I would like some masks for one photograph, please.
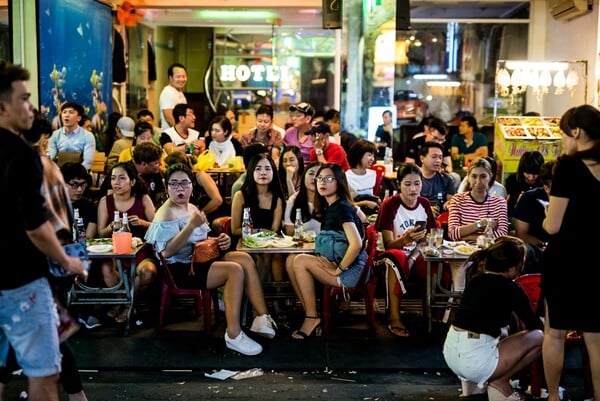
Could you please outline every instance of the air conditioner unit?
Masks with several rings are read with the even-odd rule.
[[[551,0],[549,8],[552,16],[557,20],[570,20],[579,16],[589,13],[591,10],[591,5],[589,5],[588,0]]]

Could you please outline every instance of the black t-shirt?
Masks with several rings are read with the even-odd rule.
[[[387,147],[391,147],[391,136],[388,132],[383,129],[383,125],[379,125],[375,134],[376,139],[378,139],[378,142],[385,143],[387,144]],[[385,156],[385,147],[381,147],[377,149],[376,159],[383,159]]]
[[[529,234],[545,242],[549,241],[550,236],[542,227],[543,220],[545,219],[545,208],[538,200],[548,201],[548,197],[544,188],[536,188],[528,191],[523,192],[519,200],[516,205],[513,213],[513,217],[529,224]]]
[[[357,226],[361,238],[364,238],[364,231],[362,223],[357,214],[356,207],[344,200],[338,200],[326,208],[323,222],[321,226],[321,230],[332,230],[343,231],[343,223],[352,222]]]
[[[46,210],[44,206],[45,200],[41,193],[43,170],[39,154],[21,138],[10,131],[0,128],[0,191],[3,195],[0,199],[0,208],[3,212],[3,224],[8,230],[4,240],[0,242],[0,248],[2,276],[0,283],[0,289],[15,289],[47,275],[48,271],[48,264],[46,256],[32,243],[26,232],[37,229],[47,221]]]

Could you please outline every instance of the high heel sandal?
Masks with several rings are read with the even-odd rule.
[[[308,334],[304,332],[299,329],[293,332],[292,334],[292,338],[296,340],[303,340],[314,335],[315,337],[321,336],[322,333],[321,322],[320,316],[305,316],[305,319],[319,319],[319,323],[314,327],[312,331]],[[300,336],[300,338],[294,337],[296,336]]]

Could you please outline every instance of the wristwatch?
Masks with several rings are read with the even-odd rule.
[[[480,221],[482,220],[478,220],[476,224],[476,227],[479,229],[481,229],[483,226],[482,222]]]
[[[321,149],[316,149],[316,151],[315,151],[317,156],[319,156],[323,154],[323,150]]]

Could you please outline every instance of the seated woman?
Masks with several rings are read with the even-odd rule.
[[[128,219],[133,237],[143,238],[150,223],[154,219],[155,208],[145,186],[142,182],[134,165],[130,161],[116,164],[111,170],[109,175],[112,192],[99,200],[97,220],[99,237],[110,237],[112,233],[112,218],[115,211],[128,212]],[[151,249],[146,247],[136,254],[137,276],[135,282],[135,288],[136,294],[145,289],[153,282],[157,271],[157,263],[152,254]],[[106,287],[114,287],[119,281],[115,260],[109,259],[102,262],[102,273]],[[118,305],[108,312],[109,317],[114,318],[119,323],[125,322],[129,314],[129,308]]]
[[[193,171],[194,178],[193,185],[192,203],[205,213],[210,221],[222,216],[229,215],[228,206],[224,203],[218,187],[211,175],[204,171]],[[173,152],[165,158],[165,163],[167,167],[177,163],[183,163],[192,169],[191,160],[194,159],[180,152]]]
[[[304,163],[300,149],[296,146],[293,145],[284,147],[279,158],[278,169],[278,174],[285,200],[287,199],[299,190],[304,172]]]
[[[316,194],[316,188],[315,179],[317,172],[321,165],[321,162],[311,162],[306,167],[300,186],[299,191],[290,196],[286,203],[286,207],[284,213],[284,232],[290,236],[294,234],[294,222],[296,214],[296,209],[300,208],[302,215],[304,232],[312,231],[316,234],[320,233],[321,226],[321,222],[317,220],[314,215],[314,205]]]
[[[412,277],[426,278],[426,265],[417,247],[417,243],[423,240],[428,229],[436,227],[436,222],[428,199],[420,195],[422,184],[422,174],[420,168],[414,164],[410,163],[404,165],[398,170],[397,179],[400,189],[400,193],[387,198],[383,201],[376,223],[376,229],[381,232],[384,246],[386,251],[380,256],[380,263],[384,263],[386,267],[386,283],[388,303],[388,329],[394,336],[405,337],[409,335],[408,331],[400,319],[400,304],[402,295],[406,292],[403,283]],[[417,221],[425,221],[426,225],[422,228],[415,226]]]
[[[323,164],[318,170],[316,179],[318,195],[315,200],[315,208],[322,221],[321,231],[317,237],[315,247],[315,255],[301,254],[288,257],[289,263],[286,263],[287,272],[293,287],[305,311],[304,321],[299,329],[293,332],[292,338],[301,340],[313,334],[320,335],[320,319],[317,309],[315,286],[315,279],[328,286],[353,288],[359,279],[367,259],[367,255],[363,247],[364,229],[351,200],[344,172],[338,164]],[[333,242],[337,243],[335,249],[330,246]],[[326,253],[325,248],[331,249]]]
[[[489,187],[489,193],[497,195],[506,198],[507,196],[507,191],[505,187],[501,183],[496,180],[497,164],[494,158],[488,156],[484,158],[490,163],[492,175],[490,180]],[[469,185],[468,178],[466,175],[461,182],[457,191],[457,192],[461,192],[470,191],[471,187]]]
[[[471,190],[467,192],[456,193],[449,202],[448,234],[453,241],[466,241],[475,244],[479,235],[484,235],[486,227],[490,226],[490,232],[493,238],[508,234],[508,218],[505,198],[489,193],[489,183],[493,175],[490,163],[484,158],[478,158],[471,163],[467,171],[468,182]],[[454,290],[463,291],[465,282],[465,264],[454,262],[450,263]]]
[[[194,274],[190,274],[193,244],[207,238],[209,230],[206,215],[190,202],[194,177],[188,166],[181,164],[174,164],[168,168],[165,178],[168,188],[169,198],[158,210],[155,218],[145,235],[147,242],[153,244],[156,252],[161,253],[167,262],[175,281],[186,287],[204,288],[213,289],[224,285],[224,301],[227,326],[224,338],[227,347],[245,355],[256,355],[262,352],[262,346],[250,338],[240,328],[240,312],[243,294],[247,296],[257,313],[250,330],[271,339],[275,336],[275,325],[268,313],[261,284],[256,271],[256,267],[251,257],[244,252],[227,252],[220,260],[213,262],[208,266],[194,264],[192,268]],[[231,239],[227,234],[221,233],[218,240],[221,250],[228,250],[231,244]]]
[[[242,156],[243,152],[243,148],[239,141],[232,136],[233,129],[230,120],[223,115],[217,115],[210,121],[209,126],[210,138],[207,138],[208,148],[215,154],[217,167],[228,167],[228,160],[236,156]]]
[[[479,267],[465,288],[460,304],[446,338],[443,350],[445,361],[452,371],[462,380],[477,384],[481,390],[488,383],[487,393],[490,401],[508,400],[513,401],[525,400],[524,396],[513,389],[510,383],[511,377],[536,360],[540,355],[544,336],[541,321],[532,311],[527,296],[521,287],[513,281],[521,272],[526,254],[524,243],[516,237],[502,236],[494,244],[471,255],[468,262]],[[513,312],[524,322],[526,330],[508,336],[508,328]]]
[[[372,142],[362,139],[360,139],[351,147],[347,156],[351,169],[345,171],[351,196],[357,206],[367,215],[376,214],[379,209],[380,201],[378,197],[374,195],[374,189],[376,182],[376,172],[370,168],[375,161],[376,147]]]
[[[521,157],[517,168],[517,172],[512,174],[507,177],[505,182],[507,194],[507,208],[509,217],[513,216],[514,209],[522,193],[528,190],[544,186],[539,175],[541,167],[545,160],[542,154],[538,151],[526,151]]]

